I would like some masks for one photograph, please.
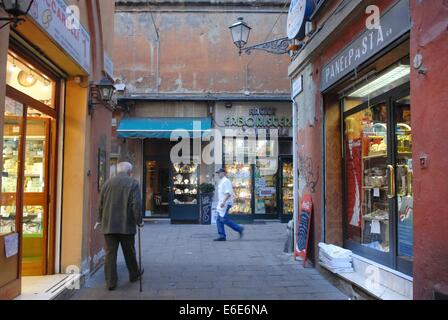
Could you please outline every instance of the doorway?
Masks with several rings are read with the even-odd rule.
[[[56,92],[57,84],[56,77],[51,76],[11,51],[8,55],[8,63],[4,118],[3,148],[2,189],[2,198],[0,210],[0,234],[19,233],[19,264],[20,276],[39,276],[54,273],[54,267],[55,246],[54,242],[55,218],[55,197],[50,196],[56,194],[55,174],[56,176],[57,124]]]
[[[345,104],[344,122],[345,186],[345,207],[346,215],[345,220],[346,246],[356,252],[371,259],[409,275],[412,275],[413,247],[413,201],[412,178],[413,174],[412,147],[411,108],[409,94],[409,82],[351,109],[349,104]]]
[[[169,164],[165,161],[154,159],[145,159],[145,201],[144,205],[145,209],[145,217],[150,218],[169,218],[169,197],[170,193],[169,178]]]

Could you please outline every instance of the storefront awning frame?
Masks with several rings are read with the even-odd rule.
[[[197,137],[202,137],[202,133],[212,128],[212,120],[208,117],[190,117],[176,118],[173,117],[169,118],[126,118],[121,120],[117,130],[117,135],[119,138],[132,139],[144,139],[148,138],[157,139],[170,139],[171,135],[173,131],[180,131],[188,132],[191,138],[197,135],[192,135],[192,133],[199,133]]]

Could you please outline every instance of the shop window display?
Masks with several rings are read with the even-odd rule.
[[[294,210],[293,191],[294,186],[293,165],[292,163],[284,163],[282,169],[282,194],[283,210],[282,215],[292,215]]]
[[[255,214],[269,214],[273,215],[277,214],[277,197],[276,193],[277,173],[278,160],[268,160],[265,159],[261,160],[257,160],[255,171]]]
[[[19,172],[19,156],[21,144],[21,140],[23,121],[23,105],[10,98],[6,97],[5,104],[5,114],[3,138],[3,159],[2,182],[2,200],[0,212],[0,234],[7,234],[16,231],[16,223],[17,199]]]
[[[252,212],[251,206],[252,194],[252,181],[251,166],[246,164],[235,163],[235,164],[225,166],[226,172],[228,177],[232,183],[233,188],[234,192],[234,204],[229,213],[232,214],[239,214],[250,215]]]
[[[198,195],[198,164],[193,164],[173,163],[173,186],[174,198],[173,200],[174,204],[181,205],[198,204],[197,194]]]
[[[349,116],[345,120],[346,152],[346,181],[347,197],[346,201],[348,225],[348,235],[350,240],[380,251],[389,252],[389,215],[387,163],[387,107],[384,102]]]

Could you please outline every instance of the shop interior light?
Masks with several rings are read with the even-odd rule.
[[[27,88],[31,87],[35,85],[37,81],[37,78],[29,71],[21,70],[23,71],[20,71],[17,77],[17,80],[20,85]]]
[[[398,66],[380,76],[374,80],[354,91],[347,96],[352,97],[366,97],[382,88],[387,86],[406,77],[410,74],[410,65],[398,65]]]

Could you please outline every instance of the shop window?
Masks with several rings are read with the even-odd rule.
[[[407,83],[390,90],[386,93],[353,107],[353,96],[343,101],[350,106],[344,114],[345,189],[345,217],[346,243],[348,247],[358,253],[395,268],[408,274],[412,274],[413,246],[413,200],[412,179],[413,173],[412,148],[411,109],[409,94],[409,84]]]
[[[350,240],[368,247],[385,252],[389,251],[389,216],[387,192],[387,179],[386,175],[387,161],[387,109],[385,103],[380,103],[367,109],[353,114],[345,119],[346,161],[346,180],[348,236]]]
[[[7,74],[6,81],[8,85],[25,94],[30,96],[48,106],[54,108],[55,106],[55,92],[56,82],[46,75],[30,64],[22,60],[14,54],[10,52],[7,59]]]
[[[19,163],[23,126],[23,116],[24,108],[22,104],[6,96],[5,103],[5,112],[3,132],[3,156],[1,209],[0,216],[0,234],[7,234],[16,231],[16,221],[18,205],[18,199],[17,194],[19,191]]]

